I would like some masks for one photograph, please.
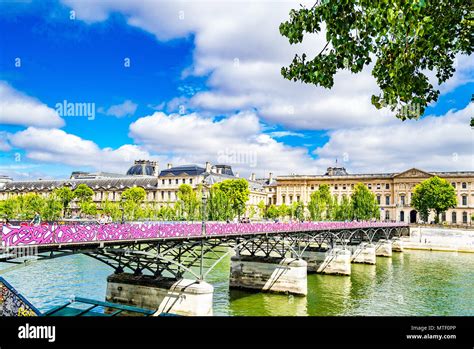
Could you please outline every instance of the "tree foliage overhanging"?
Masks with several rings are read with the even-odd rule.
[[[331,88],[334,83],[334,76],[338,70],[346,69],[354,73],[360,72],[375,59],[372,73],[381,91],[380,95],[372,95],[371,103],[378,109],[387,107],[396,112],[396,116],[402,120],[420,117],[429,103],[437,100],[440,92],[430,83],[426,72],[430,70],[434,71],[439,85],[449,79],[455,71],[455,58],[458,53],[470,55],[474,49],[474,7],[471,0],[325,0],[319,0],[310,8],[302,8],[290,11],[290,19],[280,25],[280,33],[287,38],[291,44],[302,42],[306,34],[317,33],[326,30],[326,45],[314,58],[306,54],[296,55],[288,67],[283,67],[281,73],[287,79]]]

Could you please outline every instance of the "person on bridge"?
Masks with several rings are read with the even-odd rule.
[[[41,217],[39,213],[40,212],[35,212],[35,214],[31,222],[31,224],[35,226],[39,226],[41,222]]]

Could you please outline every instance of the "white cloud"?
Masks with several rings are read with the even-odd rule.
[[[135,112],[137,108],[138,105],[134,103],[130,100],[127,100],[122,103],[117,105],[113,105],[111,106],[105,111],[101,107],[98,112],[102,112],[107,115],[114,116],[120,118],[127,116],[132,116]]]
[[[0,131],[0,151],[5,152],[9,151],[11,148],[11,147],[8,141],[9,133],[2,131]]]
[[[469,125],[470,119],[474,113],[474,104],[472,103],[460,111],[450,111],[442,116],[431,116],[418,120],[412,120],[394,125],[335,130],[329,133],[330,139],[324,146],[315,150],[315,154],[319,156],[318,164],[329,164],[331,159],[348,160],[342,163],[353,172],[383,172],[402,171],[415,166],[428,171],[441,171],[474,170],[474,133]]]
[[[60,127],[64,125],[64,121],[55,110],[35,99],[16,90],[4,81],[0,81],[0,124],[19,125],[25,126],[46,127]]]
[[[17,132],[9,137],[10,142],[13,146],[25,150],[27,159],[35,160],[46,163],[64,164],[79,167],[88,167],[102,171],[113,171],[121,173],[125,173],[126,169],[132,164],[134,159],[151,159],[152,157],[149,153],[137,146],[126,144],[116,149],[108,148],[100,148],[93,142],[89,140],[85,140],[77,136],[58,129],[40,129],[31,127],[25,130]]]
[[[155,112],[154,114],[139,119],[130,125],[130,135],[135,141],[146,149],[164,157],[169,154],[168,162],[177,163],[195,163],[202,164],[208,161],[215,163],[223,162],[232,165],[237,172],[246,175],[255,172],[262,176],[270,170],[281,174],[291,172],[319,172],[314,161],[308,153],[306,148],[289,146],[277,141],[269,135],[262,133],[263,129],[255,113],[246,112],[238,113],[223,119],[207,118],[196,113],[185,115],[174,114],[168,115],[161,112]]]
[[[330,129],[342,127],[390,123],[391,118],[370,105],[370,96],[378,89],[368,69],[357,75],[344,72],[337,75],[335,87],[331,90],[286,80],[280,74],[281,67],[289,64],[295,53],[307,52],[315,55],[325,44],[324,34],[307,37],[302,44],[290,45],[287,39],[281,36],[278,28],[280,23],[288,19],[289,10],[299,6],[292,1],[234,2],[201,1],[193,2],[180,1],[136,2],[122,0],[87,3],[75,0],[63,1],[76,9],[78,17],[88,21],[103,20],[109,12],[119,11],[125,15],[129,24],[151,32],[161,41],[195,34],[194,65],[182,73],[200,75],[209,74],[208,85],[210,89],[179,98],[171,103],[168,109],[187,104],[192,108],[219,113],[231,113],[240,110],[256,108],[265,121],[299,129]],[[303,1],[311,6],[313,1]]]

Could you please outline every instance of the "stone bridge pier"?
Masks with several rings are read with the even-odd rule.
[[[376,256],[387,257],[392,257],[392,242],[389,240],[383,239],[381,239],[377,241],[376,246],[375,245]]]
[[[351,268],[350,264],[351,260],[351,252],[347,249],[337,247],[325,249],[321,249],[309,247],[302,253],[302,257],[308,264],[308,272],[317,273],[339,275],[351,275]]]
[[[135,275],[131,273],[119,273],[108,276],[107,281],[106,301],[127,305],[156,310],[156,315],[163,313],[169,313],[188,316],[211,316],[213,313],[213,286],[206,282],[187,279],[156,278],[150,275]]]
[[[236,255],[231,257],[231,264],[229,288],[245,289],[265,292],[284,293],[304,296],[307,295],[307,262],[301,259],[289,258],[270,257],[242,255]]]
[[[375,265],[376,263],[376,247],[374,244],[370,243],[362,242],[361,244],[357,245],[354,249],[351,259],[352,264],[353,263],[370,264]]]

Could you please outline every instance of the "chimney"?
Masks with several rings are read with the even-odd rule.
[[[153,162],[153,176],[158,176],[159,174],[159,169],[158,162],[154,161],[156,162]]]
[[[255,173],[252,173],[251,176],[250,180],[251,179],[253,181],[257,180],[256,179],[256,177]]]
[[[211,173],[211,166],[210,162],[206,162],[205,167],[205,172],[210,173]]]
[[[220,168],[217,168],[217,172],[218,174],[222,174],[222,168],[218,167]]]
[[[273,173],[271,172],[269,172],[269,182],[271,182],[273,178]]]
[[[239,177],[239,173],[237,172],[235,175],[235,177]]]
[[[168,163],[167,165],[167,169],[173,168],[172,167],[172,163]]]

